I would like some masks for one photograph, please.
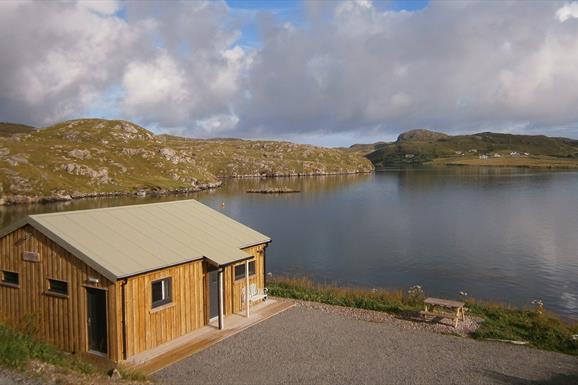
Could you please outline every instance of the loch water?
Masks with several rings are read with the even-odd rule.
[[[578,171],[538,171],[526,169],[449,167],[445,168],[388,170],[372,174],[317,177],[226,180],[221,189],[184,196],[160,197],[133,197],[93,199],[42,205],[0,207],[0,220],[4,226],[28,213],[35,213],[145,203],[167,200],[194,198],[270,236],[274,240],[268,249],[266,270],[274,275],[307,276],[316,281],[371,288],[376,287],[407,290],[411,285],[420,284],[428,295],[457,299],[460,290],[474,297],[528,307],[533,299],[541,299],[547,308],[566,318],[578,319]],[[300,193],[272,195],[246,193],[250,188],[285,187],[299,189]]]

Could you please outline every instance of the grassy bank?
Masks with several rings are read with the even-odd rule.
[[[0,367],[17,370],[27,374],[33,373],[43,379],[48,384],[75,384],[83,382],[95,385],[108,384],[110,380],[107,370],[100,366],[95,366],[79,356],[66,353],[47,343],[35,338],[36,332],[32,318],[10,326],[0,323]],[[121,375],[122,383],[134,384],[149,383],[148,377],[140,372],[120,366],[116,367]]]
[[[6,325],[0,324],[0,365],[10,368],[17,369],[24,369],[26,365],[29,361],[34,359],[61,367],[70,369],[87,374],[95,372],[95,368],[79,358],[72,355],[65,354],[53,346],[38,340],[31,336]]]
[[[508,157],[481,159],[478,157],[452,157],[435,159],[428,163],[429,165],[446,166],[471,166],[494,167],[509,167],[524,168],[547,169],[578,169],[578,160],[574,158],[560,158],[545,156],[530,156],[528,157]]]
[[[578,356],[578,341],[574,340],[572,336],[578,334],[578,324],[565,322],[553,314],[541,309],[522,309],[494,303],[490,303],[467,299],[466,304],[470,314],[482,317],[484,321],[481,326],[471,337],[479,339],[499,339],[529,342],[533,346],[541,349],[561,352]],[[396,314],[402,317],[406,315],[414,315],[423,308],[424,292],[418,287],[413,287],[408,292],[400,290],[365,289],[319,284],[305,278],[298,279],[283,277],[276,277],[268,282],[269,293],[275,296],[385,312]]]

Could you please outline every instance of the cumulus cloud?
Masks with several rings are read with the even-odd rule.
[[[451,131],[492,129],[503,130],[515,126],[548,128],[554,126],[575,125],[578,120],[578,110],[572,106],[578,102],[578,59],[578,25],[560,25],[554,17],[560,5],[553,2],[432,2],[426,9],[415,12],[391,12],[380,10],[365,3],[350,1],[337,4],[325,17],[319,17],[306,28],[293,29],[264,25],[268,36],[252,67],[249,88],[252,98],[241,111],[240,120],[249,126],[274,127],[282,131],[349,131],[354,127],[359,130],[397,130],[422,127]]]
[[[82,116],[95,105],[110,103],[106,101],[111,89],[121,89],[114,101],[114,109],[124,118],[133,119],[148,125],[163,127],[199,127],[206,133],[207,122],[229,114],[229,123],[220,127],[231,127],[231,110],[233,102],[240,91],[239,79],[253,57],[234,43],[240,34],[224,22],[229,10],[224,2],[172,2],[169,7],[165,2],[121,2],[111,1],[52,2],[0,2],[0,49],[4,54],[0,58],[0,120],[15,121],[44,125],[67,118]],[[126,16],[122,17],[116,13],[123,8]]]
[[[117,10],[115,2],[66,3],[62,2],[20,2],[2,1],[0,5],[0,88],[0,116],[2,120],[19,121],[36,124],[48,124],[70,116],[81,114],[98,99],[103,91],[114,84],[122,72],[126,56],[138,56],[139,39],[146,26],[139,24],[130,25],[111,15]]]
[[[184,1],[167,7],[166,3],[140,2],[128,3],[127,12],[130,22],[148,20],[155,23],[155,29],[150,33],[157,45],[155,53],[141,61],[134,61],[129,64],[123,78],[125,97],[122,101],[123,111],[131,117],[144,123],[176,129],[190,128],[190,134],[206,134],[211,126],[216,131],[234,127],[237,120],[232,110],[235,101],[241,92],[241,78],[251,62],[253,56],[235,43],[239,36],[239,32],[225,23],[230,10],[225,3]]]
[[[578,2],[574,2],[570,3],[567,3],[556,11],[556,18],[562,23],[572,18],[576,19],[577,17],[578,19]]]
[[[114,109],[121,117],[161,129],[200,136],[223,135],[278,137],[318,138],[324,135],[351,137],[390,135],[405,129],[423,127],[451,132],[535,130],[578,137],[578,24],[578,2],[462,1],[431,1],[426,8],[414,12],[385,10],[368,1],[305,2],[303,23],[295,23],[258,12],[255,17],[264,38],[255,49],[241,46],[242,36],[232,10],[223,2],[134,2],[108,1],[72,2],[0,2],[0,119],[40,124],[81,116],[108,96],[115,88]]]

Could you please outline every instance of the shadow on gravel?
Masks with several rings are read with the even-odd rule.
[[[556,374],[546,379],[534,380],[530,380],[513,376],[511,376],[493,371],[485,371],[485,374],[490,378],[500,384],[517,385],[574,385],[578,384],[578,374]]]

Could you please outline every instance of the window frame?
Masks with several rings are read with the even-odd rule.
[[[245,264],[244,262],[240,264],[238,264],[233,266],[233,269],[234,281],[239,281],[245,279],[246,275]],[[242,267],[243,271],[242,275],[240,275],[238,276],[237,272],[237,268],[240,268],[238,267]]]
[[[173,303],[172,290],[173,283],[172,281],[172,277],[168,276],[170,277],[166,277],[152,281],[151,284],[151,309],[156,309],[163,306]],[[162,298],[155,301],[154,297],[155,293],[154,289],[154,285],[160,283],[161,285],[161,294]]]
[[[68,298],[69,294],[69,282],[67,281],[57,279],[49,278],[47,279],[48,283],[48,288],[45,293],[49,295],[65,298]],[[64,284],[63,287],[65,288],[65,292],[56,286],[55,287],[54,283],[59,284]]]
[[[240,263],[233,266],[233,271],[234,281],[239,281],[245,279],[247,271],[246,270],[246,261],[241,263]],[[252,277],[256,275],[256,261],[255,259],[251,259],[248,263],[249,263],[249,271],[247,276]],[[239,268],[242,267],[243,271],[243,273],[238,275],[237,272],[237,268]],[[251,269],[251,266],[253,266],[253,269]]]
[[[1,271],[2,275],[2,279],[0,280],[0,284],[3,286],[18,288],[20,287],[20,276],[19,272],[12,271],[8,270],[3,270]],[[15,274],[17,282],[16,283],[6,280],[6,274]]]

